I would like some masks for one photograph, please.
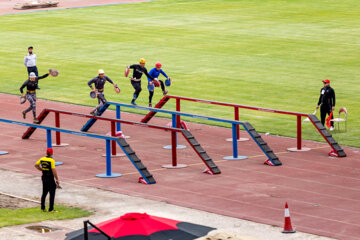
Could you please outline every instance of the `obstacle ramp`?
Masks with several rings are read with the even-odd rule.
[[[182,133],[185,138],[198,155],[206,165],[213,174],[220,174],[221,172],[219,168],[217,166],[198,142],[195,138],[191,133],[190,131],[186,130],[182,130]]]
[[[318,118],[315,115],[311,114],[308,117],[314,125],[332,148],[338,155],[340,157],[346,157],[346,153],[332,136],[322,124]]]
[[[135,153],[125,139],[119,138],[117,141],[118,145],[122,148],[123,152],[124,152],[135,167],[139,172],[144,179],[148,184],[155,184],[156,182],[153,176],[148,170]]]

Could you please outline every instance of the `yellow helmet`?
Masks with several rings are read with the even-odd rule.
[[[146,61],[144,58],[140,58],[139,63],[143,64],[147,62]]]

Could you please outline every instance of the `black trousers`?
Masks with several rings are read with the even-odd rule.
[[[102,92],[98,92],[97,95],[98,102],[99,104],[95,107],[93,111],[99,110],[107,101],[104,96],[104,93]]]
[[[42,176],[43,189],[42,193],[41,202],[41,209],[44,210],[45,210],[45,203],[46,197],[48,193],[50,194],[49,205],[49,211],[52,211],[54,208],[54,204],[56,188],[56,184],[54,180],[53,176],[49,177]]]
[[[133,95],[133,99],[135,100],[137,99],[139,95],[142,90],[141,85],[141,81],[135,81],[131,80],[131,83],[133,87],[135,90],[134,94]]]
[[[33,72],[37,75],[35,76],[38,76],[38,70],[36,66],[32,66],[34,67],[27,67],[28,74],[31,74],[29,73]]]
[[[330,106],[321,105],[320,108],[321,123],[325,126],[326,116],[327,115],[329,115],[331,113],[332,109]],[[334,122],[332,121],[331,120],[331,124],[332,128],[334,126]],[[330,118],[333,119],[333,116]]]
[[[154,91],[149,91],[149,103],[152,103],[152,99],[153,97]],[[164,93],[165,89],[165,86],[163,81],[161,80],[159,80],[161,87],[161,88]]]

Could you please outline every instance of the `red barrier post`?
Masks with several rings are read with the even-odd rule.
[[[239,109],[238,107],[234,107],[234,113],[236,122],[237,121],[239,121]],[[236,127],[237,136],[237,140],[241,139],[240,138],[240,131],[239,124],[237,124]]]
[[[181,108],[180,103],[180,98],[177,98],[176,101],[176,111],[180,112]],[[178,115],[176,116],[177,126],[175,127],[180,128],[181,125],[180,120],[180,115]]]
[[[115,137],[116,135],[115,122],[113,121],[111,121],[111,136]],[[112,153],[110,154],[115,155],[116,155],[116,142],[114,141],[112,141],[112,145],[111,150],[112,148]]]
[[[301,137],[302,131],[301,120],[301,116],[299,115],[297,115],[297,149],[300,150],[301,150],[302,146],[302,135]]]
[[[176,132],[174,131],[171,132],[172,150],[172,166],[175,167],[177,166],[177,149]]]
[[[60,118],[59,114],[60,116],[59,112],[55,112],[55,126],[58,128],[60,128]],[[61,145],[60,132],[56,131],[56,145]]]

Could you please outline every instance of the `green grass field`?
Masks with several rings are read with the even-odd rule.
[[[32,13],[0,16],[2,36],[0,40],[0,92],[19,94],[18,89],[26,78],[26,71],[22,60],[31,44],[38,56],[38,66],[40,73],[45,73],[48,68],[59,68],[60,76],[56,79],[49,78],[41,80],[38,98],[95,106],[96,101],[88,97],[87,81],[96,76],[98,68],[103,68],[108,76],[117,82],[123,92],[117,96],[108,84],[106,90],[107,100],[129,103],[133,92],[130,82],[123,75],[125,66],[138,62],[139,57],[146,58],[149,71],[157,60],[163,62],[163,68],[174,80],[169,94],[300,112],[312,113],[317,103],[323,79],[329,78],[337,96],[337,108],[344,106],[349,110],[348,133],[336,133],[335,137],[340,144],[359,147],[360,106],[359,87],[360,51],[360,6],[357,0],[207,0],[176,1],[161,0],[152,2]],[[296,137],[296,117],[251,111],[240,110],[240,119],[250,121],[258,131],[287,136]],[[183,103],[182,111],[233,119],[233,109],[210,106],[198,103]],[[308,122],[303,128],[303,138],[321,141],[320,135]],[[143,76],[143,90],[137,103],[147,106],[148,94]],[[158,89],[153,99],[155,104],[162,96]],[[166,108],[174,109],[173,101]]]
[[[13,209],[0,209],[0,228],[6,226],[19,225],[24,224],[44,221],[49,220],[57,220],[77,218],[92,215],[92,213],[81,209],[80,208],[68,207],[56,205],[55,208],[57,212],[53,213],[41,212],[39,207],[19,209],[11,210]]]

